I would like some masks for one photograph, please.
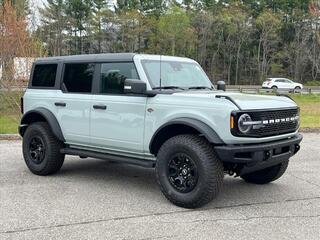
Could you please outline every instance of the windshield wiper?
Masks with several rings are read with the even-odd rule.
[[[202,86],[195,86],[187,88],[190,90],[195,89],[206,89],[213,90],[213,88],[212,87]]]
[[[184,88],[177,86],[163,86],[159,87],[154,87],[153,90],[160,89],[175,89],[186,90]]]

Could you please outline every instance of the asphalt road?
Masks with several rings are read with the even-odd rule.
[[[80,159],[76,157],[67,157],[64,166],[57,175],[45,177],[35,176],[28,171],[22,158],[20,141],[0,141],[0,239],[220,239],[287,239],[320,240],[320,134],[305,133],[301,151],[293,158],[286,174],[279,181],[263,186],[248,184],[238,178],[225,177],[224,188],[217,199],[202,209],[188,210],[174,206],[163,197],[156,183],[153,170],[92,159]]]

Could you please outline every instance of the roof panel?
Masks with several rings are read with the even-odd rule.
[[[36,63],[55,62],[69,62],[86,61],[90,62],[99,61],[132,61],[135,54],[133,53],[105,53],[101,54],[90,54],[80,55],[60,56],[50,57],[40,58],[35,61]]]

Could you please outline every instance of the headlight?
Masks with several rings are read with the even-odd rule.
[[[252,124],[247,124],[252,121],[252,120],[249,114],[243,114],[239,117],[238,122],[238,129],[241,133],[245,134],[249,132],[251,130],[252,126]]]

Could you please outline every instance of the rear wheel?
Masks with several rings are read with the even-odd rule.
[[[25,133],[23,137],[23,153],[24,159],[30,171],[37,175],[47,175],[52,174],[60,170],[63,164],[64,160],[64,154],[60,154],[60,150],[63,146],[63,143],[58,140],[53,134],[48,124],[43,122],[37,122],[32,124],[27,128]]]
[[[157,156],[156,173],[157,179],[163,193],[167,199],[176,205],[187,208],[195,208],[200,207],[211,201],[218,193],[222,185],[223,179],[223,166],[214,151],[212,146],[204,139],[196,135],[178,135],[166,141],[161,147]]]
[[[246,174],[241,176],[241,178],[245,180],[247,182],[257,184],[266,184],[276,180],[282,176],[285,172],[288,166],[289,160],[275,166],[270,167],[262,170]]]

